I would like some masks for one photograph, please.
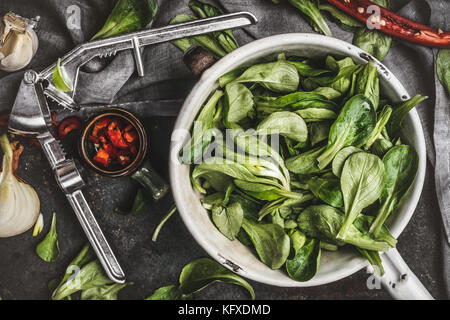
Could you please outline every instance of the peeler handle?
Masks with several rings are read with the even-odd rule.
[[[66,195],[84,231],[94,250],[106,273],[110,279],[117,283],[125,283],[125,275],[108,243],[95,218],[81,190],[78,190]]]

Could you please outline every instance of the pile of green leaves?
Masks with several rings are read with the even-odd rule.
[[[376,64],[358,65],[349,57],[340,59],[330,56],[319,58],[286,57],[281,53],[277,60],[234,70],[219,79],[220,88],[211,94],[194,123],[193,135],[180,152],[179,161],[192,165],[191,179],[193,187],[203,195],[202,202],[218,230],[231,241],[239,241],[253,249],[263,263],[273,269],[285,268],[288,275],[298,281],[309,281],[316,273],[320,264],[321,249],[335,250],[344,245],[353,246],[382,272],[379,253],[395,246],[396,241],[384,223],[395,210],[415,178],[418,165],[418,157],[413,147],[403,144],[400,135],[403,119],[412,108],[426,98],[419,95],[396,106],[385,99],[380,90]]]
[[[224,56],[228,53],[238,48],[238,44],[233,35],[231,30],[224,30],[211,33],[172,41],[172,43],[185,53],[190,47],[199,46],[211,53],[214,57],[218,59]],[[189,8],[193,11],[195,15],[185,14],[180,14],[171,19],[170,24],[175,24],[193,20],[217,16],[223,14],[222,10],[205,1],[195,0],[191,0],[189,3]]]

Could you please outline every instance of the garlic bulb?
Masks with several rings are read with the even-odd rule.
[[[37,38],[32,28],[33,28],[34,24],[29,24],[29,20],[20,17],[10,12],[11,13],[6,14],[0,22],[0,69],[11,72],[16,71],[23,68],[29,64],[37,49]]]
[[[0,138],[0,146],[4,153],[2,167],[2,171],[0,175],[0,237],[8,237],[20,234],[32,228],[36,222],[40,213],[40,202],[37,193],[31,186],[24,182],[17,179],[13,172],[13,151],[5,133]]]

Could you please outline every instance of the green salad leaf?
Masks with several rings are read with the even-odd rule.
[[[278,134],[289,138],[298,142],[304,142],[307,140],[308,132],[306,124],[302,117],[293,112],[285,111],[281,111],[273,113],[263,120],[259,124],[256,129],[256,133],[261,135],[266,134]]]
[[[338,234],[338,238],[344,240],[351,225],[364,208],[376,201],[380,197],[385,184],[384,165],[382,161],[375,155],[363,152],[358,152],[349,156],[344,165],[341,176],[341,186],[345,207],[345,219],[343,225]]]
[[[81,290],[85,290],[96,287],[100,287],[114,283],[104,273],[102,267],[98,261],[95,260],[88,263],[83,266],[76,272],[75,276],[65,282],[61,285],[54,291],[52,296],[53,300],[61,300],[72,294]]]
[[[410,110],[411,110],[420,103],[428,98],[418,94],[406,101],[401,104],[394,107],[390,118],[386,126],[389,135],[394,136],[398,136],[401,129],[403,120]]]
[[[334,158],[341,149],[347,146],[359,147],[365,144],[370,137],[376,124],[376,115],[371,102],[368,98],[360,94],[354,96],[347,101],[330,129],[328,144],[327,148],[317,159],[319,168],[324,169]]]
[[[321,250],[320,240],[314,239],[309,239],[301,248],[297,249],[293,258],[286,261],[286,269],[289,276],[294,280],[304,282],[312,279],[317,272],[320,264]]]
[[[132,208],[128,211],[122,210],[118,208],[115,209],[115,213],[116,212],[120,214],[125,215],[137,216],[142,214],[148,212],[150,203],[151,195],[147,194],[144,188],[139,188],[133,201]]]
[[[437,55],[436,64],[436,68],[439,79],[443,86],[447,87],[447,92],[450,93],[450,49],[440,49]]]
[[[376,30],[370,30],[365,28],[359,28],[356,32],[353,39],[353,44],[358,47],[367,52],[379,60],[382,61],[388,53],[393,44],[393,38],[389,35],[387,35]]]
[[[134,284],[131,282],[122,284],[116,283],[114,284],[95,287],[90,288],[82,291],[81,296],[81,300],[117,300],[119,291],[128,286]]]
[[[242,223],[244,214],[241,206],[239,202],[234,202],[227,206],[221,204],[213,205],[212,210],[212,219],[218,230],[230,240],[234,240],[240,230]]]
[[[253,300],[255,297],[254,291],[249,283],[239,276],[230,271],[217,262],[208,258],[201,258],[191,262],[182,269],[179,279],[180,285],[179,287],[183,294],[191,294],[201,290],[215,282],[223,282],[238,285],[246,289],[250,294]]]
[[[73,84],[70,78],[65,69],[61,64],[61,60],[60,57],[57,61],[57,63],[56,67],[53,72],[52,77],[52,81],[55,87],[61,91],[66,92],[72,91],[73,89]]]
[[[58,241],[58,237],[56,231],[56,213],[53,213],[51,225],[50,229],[48,233],[42,241],[38,244],[36,248],[36,252],[41,259],[47,262],[55,262],[57,259],[60,253]]]
[[[278,269],[285,263],[287,258],[288,258],[290,246],[290,238],[278,224],[266,224],[256,223],[250,220],[244,218],[242,226],[252,242],[262,262],[264,263],[272,269]]]
[[[126,33],[140,30],[144,28],[152,21],[156,14],[158,9],[158,0],[119,0],[116,4],[104,25],[94,36],[92,40],[105,38]]]
[[[204,18],[217,16],[223,14],[223,11],[207,2],[198,0],[191,0],[189,3],[189,7],[196,13],[199,18]],[[223,30],[225,31],[214,32],[213,35],[223,48],[226,52],[230,52],[238,48],[238,44],[231,30]]]
[[[184,52],[185,52],[190,48],[194,46],[201,46],[212,54],[216,58],[220,58],[226,55],[227,53],[220,45],[216,39],[210,34],[201,35],[185,38],[174,40],[171,42],[177,47]],[[195,16],[187,14],[181,14],[176,16],[170,20],[169,24],[176,24],[190,21],[198,19]]]
[[[341,177],[343,167],[344,167],[345,162],[349,156],[353,154],[358,152],[362,152],[362,150],[358,148],[351,146],[342,149],[338,152],[333,160],[332,165],[332,171],[335,176],[340,177]]]
[[[232,82],[245,83],[255,83],[269,90],[282,93],[294,91],[298,88],[299,82],[299,75],[295,66],[283,59],[277,60],[279,61],[253,65],[246,70],[237,78]]]
[[[156,289],[153,294],[145,299],[146,300],[192,300],[194,295],[190,294],[183,294],[179,287],[175,285],[169,285]]]
[[[308,18],[312,27],[314,28],[314,30],[328,36],[332,36],[331,30],[330,30],[317,5],[317,2],[312,0],[288,0],[290,4],[296,8]]]
[[[392,36],[386,34],[376,30],[371,30],[364,26],[362,28],[358,28],[354,35],[353,44],[357,46],[370,54],[380,61],[382,61],[389,51],[393,44],[393,40]],[[387,9],[390,5],[389,0],[373,0],[374,3]]]
[[[378,236],[384,223],[410,187],[414,180],[418,169],[418,156],[414,149],[410,146],[404,145],[398,145],[400,146],[395,146],[387,152],[383,159],[385,170],[385,184],[380,198],[381,206],[376,218],[369,231],[376,236]]]

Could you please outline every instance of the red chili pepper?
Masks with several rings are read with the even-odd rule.
[[[368,0],[327,0],[328,2],[365,24],[369,19],[373,19],[369,22],[379,24],[380,28],[379,30],[390,35],[423,45],[432,47],[445,48],[450,48],[450,32],[444,32],[441,30],[436,31],[430,27],[420,24],[400,16],[380,6],[380,16],[379,18],[373,15],[373,11],[367,10],[368,7],[376,4]]]
[[[96,163],[101,165],[106,168],[108,167],[112,160],[111,156],[102,148],[100,148],[97,153],[93,158],[93,159]]]
[[[58,135],[60,139],[64,139],[67,135],[68,134],[74,130],[77,130],[81,128],[81,121],[77,117],[73,116],[66,118],[62,121],[61,122],[58,127]]]
[[[130,147],[129,146],[122,136],[122,134],[119,122],[117,120],[113,120],[108,126],[108,135],[109,139],[114,146],[121,149],[127,149]]]

